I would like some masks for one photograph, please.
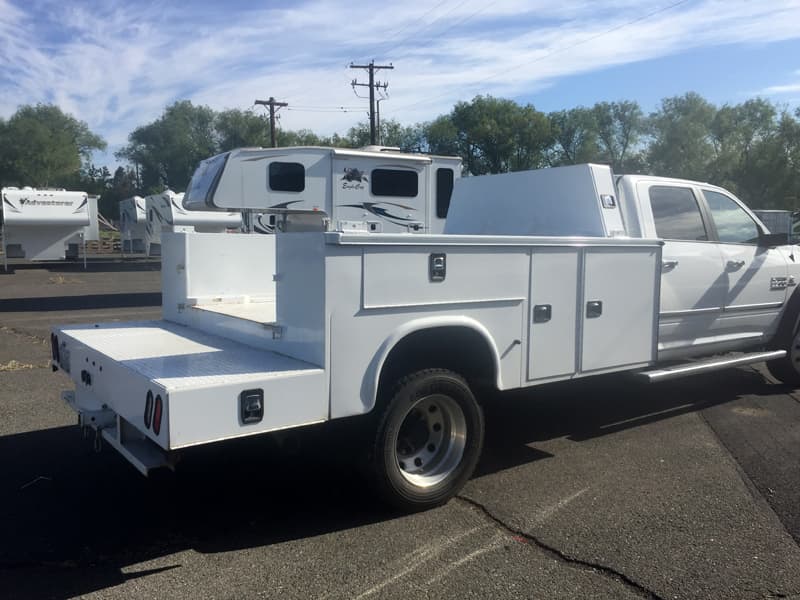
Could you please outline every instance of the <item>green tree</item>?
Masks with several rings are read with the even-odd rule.
[[[248,111],[234,109],[219,112],[214,119],[214,127],[218,142],[218,151],[223,152],[242,147],[270,147],[269,130],[269,117]]]
[[[48,104],[23,105],[4,123],[0,123],[0,173],[3,185],[29,185],[37,187],[63,187],[78,175],[83,162],[90,159],[92,151],[105,149],[106,143],[101,137],[91,131],[86,123],[62,111],[58,106]]]
[[[593,111],[584,107],[578,107],[568,110],[562,110],[549,113],[548,117],[552,138],[552,143],[547,152],[547,160],[550,166],[570,165],[601,160],[597,140],[597,127]]]
[[[477,96],[469,103],[459,102],[447,117],[437,119],[425,128],[429,148],[436,153],[451,154],[456,153],[462,157],[466,171],[474,175],[532,168],[545,164],[545,149],[549,147],[551,140],[550,127],[547,117],[530,105],[520,106],[511,100],[494,98],[490,96]]]
[[[650,131],[652,138],[648,151],[648,163],[655,174],[690,179],[706,180],[709,166],[714,156],[711,127],[717,109],[695,92],[691,92],[684,95],[663,99],[660,108],[650,116]]]
[[[592,112],[595,125],[596,140],[603,162],[609,163],[616,172],[635,172],[641,170],[644,164],[644,158],[640,152],[639,142],[645,132],[645,121],[643,113],[638,103],[633,101],[620,101],[616,102],[600,102],[594,105]]]
[[[393,119],[386,119],[381,121],[379,128],[380,145],[390,147],[396,147],[405,152],[421,152],[425,146],[425,139],[422,125],[405,126]],[[368,121],[362,121],[350,129],[342,141],[349,147],[358,148],[370,145],[370,127]]]
[[[152,123],[136,128],[129,136],[129,144],[116,154],[117,158],[125,159],[140,167],[141,184],[144,191],[150,193],[161,191],[167,187],[176,190],[184,190],[199,162],[217,153],[219,149],[215,128],[215,112],[207,106],[196,106],[187,100],[177,102],[166,108],[162,116]]]

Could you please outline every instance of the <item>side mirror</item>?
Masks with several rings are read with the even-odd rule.
[[[758,242],[758,246],[763,247],[772,247],[788,245],[790,241],[788,233],[761,233]]]

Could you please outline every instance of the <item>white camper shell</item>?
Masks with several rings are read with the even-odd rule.
[[[580,166],[458,180],[445,234],[379,233],[349,229],[345,220],[338,231],[322,214],[289,215],[276,236],[225,236],[178,232],[163,235],[163,321],[56,326],[52,338],[53,364],[70,374],[76,389],[61,396],[79,415],[79,422],[118,450],[143,473],[160,466],[173,466],[182,448],[370,413],[363,424],[373,480],[388,500],[413,511],[443,503],[463,486],[477,463],[483,439],[482,411],[475,395],[482,389],[508,390],[620,371],[636,371],[640,378],[656,381],[763,360],[780,380],[800,384],[800,294],[792,294],[800,269],[794,258],[799,251],[767,232],[747,208],[725,190],[703,183],[646,176],[615,177],[608,166]],[[226,205],[264,209],[271,199],[232,195]],[[224,196],[208,185],[209,196],[222,205]]]
[[[5,258],[21,258],[34,261],[77,259],[80,247],[84,241],[83,234],[91,225],[90,199],[86,192],[58,190],[40,190],[28,187],[22,189],[10,187],[1,189],[3,222],[2,227]],[[96,218],[96,198],[94,213]]]
[[[175,193],[169,189],[159,194],[147,196],[145,200],[145,206],[147,218],[145,232],[145,250],[148,256],[161,256],[161,235],[163,231],[173,231],[213,233],[220,233],[232,229],[240,230],[242,223],[240,212],[226,212],[203,210],[187,210],[183,205],[184,193]]]
[[[289,148],[250,148],[234,150],[203,161],[191,181],[184,200],[186,208],[197,210],[238,210],[254,212],[254,230],[264,233],[273,232],[279,213],[305,211],[324,212],[337,230],[387,232],[439,233],[443,231],[454,183],[460,176],[461,158],[407,153],[375,146],[357,150],[319,147],[294,147]]]
[[[139,196],[135,196],[120,201],[119,205],[120,223],[120,232],[122,251],[124,253],[146,253],[146,243],[147,215],[145,198]]]

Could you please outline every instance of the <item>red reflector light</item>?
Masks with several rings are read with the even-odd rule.
[[[155,402],[153,413],[153,418],[152,427],[153,431],[156,435],[160,435],[160,431],[163,413],[162,399],[160,395],[156,395]]]

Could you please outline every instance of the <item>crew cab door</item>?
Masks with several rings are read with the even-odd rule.
[[[701,345],[706,342],[722,314],[727,288],[722,255],[718,244],[713,241],[713,227],[697,189],[690,185],[647,180],[638,182],[636,189],[643,231],[646,237],[659,237],[665,241],[662,258],[659,330],[659,358],[666,358],[663,353]]]
[[[757,337],[763,335],[776,323],[781,308],[786,299],[787,267],[786,259],[778,249],[758,245],[762,229],[737,200],[720,190],[703,188],[702,192],[715,227],[725,269],[725,293],[723,321],[720,325],[721,333],[730,333],[743,336]]]

